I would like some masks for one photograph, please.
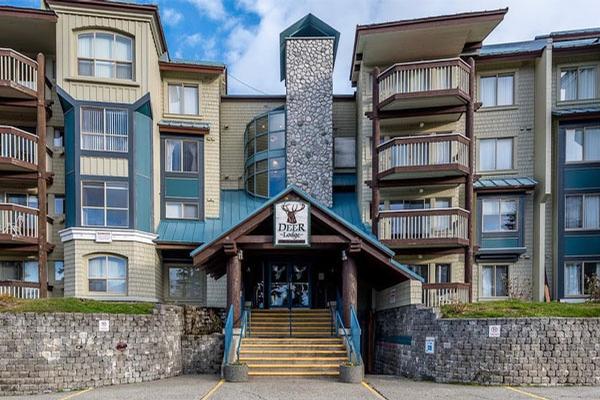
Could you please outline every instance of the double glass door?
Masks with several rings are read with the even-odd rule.
[[[310,268],[308,264],[285,262],[274,262],[269,264],[270,281],[269,300],[270,307],[275,308],[305,308],[310,307]]]

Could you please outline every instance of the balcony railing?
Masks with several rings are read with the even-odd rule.
[[[379,88],[379,104],[398,94],[402,97],[412,97],[422,93],[424,96],[438,94],[442,95],[452,92],[458,93],[468,100],[469,96],[469,85],[470,69],[469,65],[459,58],[435,61],[403,63],[395,64],[384,71],[378,76]]]
[[[388,242],[393,245],[426,245],[430,246],[459,245],[468,245],[468,218],[469,212],[460,208],[445,208],[441,209],[404,210],[392,211],[381,211],[379,215],[379,239]]]
[[[418,136],[398,137],[385,142],[378,147],[379,155],[379,171],[380,177],[399,172],[421,172],[450,171],[454,174],[459,173],[469,173],[469,139],[461,134],[453,134],[423,135]]]
[[[38,152],[37,147],[38,137],[35,135],[25,131],[13,127],[0,125],[0,160],[5,159],[9,162],[13,163],[14,162],[30,168],[36,168],[38,161]]]
[[[470,300],[469,291],[470,293],[470,284],[466,283],[430,283],[430,284],[422,284],[423,304],[428,307],[439,307],[443,305],[462,303],[468,303]]]
[[[8,203],[0,203],[0,237],[8,238],[12,240],[17,240],[21,239],[26,241],[37,240],[38,236],[38,210],[34,208]]]
[[[15,85],[31,96],[35,96],[37,89],[37,62],[11,49],[0,48],[0,84],[12,86]]]
[[[40,296],[40,283],[17,281],[0,281],[0,295],[8,295],[16,298],[25,299],[38,299]]]

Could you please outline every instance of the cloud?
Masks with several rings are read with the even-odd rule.
[[[197,59],[208,60],[216,60],[219,56],[219,48],[217,45],[217,40],[215,36],[206,36],[200,33],[195,33],[184,37],[180,40],[179,45],[174,54],[175,58]]]
[[[162,14],[163,19],[166,25],[173,26],[175,26],[180,23],[183,19],[183,14],[182,14],[176,10],[171,8],[165,8]]]
[[[196,7],[199,11],[207,16],[211,19],[219,21],[224,20],[227,15],[223,2],[223,0],[186,0],[190,3]]]

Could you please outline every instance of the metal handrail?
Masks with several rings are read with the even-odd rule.
[[[341,334],[345,342],[348,356],[348,360],[352,361],[354,355],[354,360],[356,364],[362,364],[360,353],[357,353],[352,336],[352,328],[349,335],[344,325],[340,313],[336,311],[336,331],[339,333],[341,329]]]
[[[351,339],[353,343],[353,346],[360,360],[361,348],[361,334],[362,334],[360,326],[354,307],[352,306],[350,309],[350,314],[351,318],[350,325]]]
[[[229,353],[231,348],[231,344],[233,336],[233,327],[234,319],[233,304],[229,309],[226,319],[224,330],[225,337],[224,340],[224,351],[223,364],[226,365],[229,363]]]
[[[240,336],[239,340],[237,344],[236,352],[236,356],[237,360],[239,360],[240,354],[240,350],[241,346],[242,338],[247,336],[246,335],[248,330],[248,323],[250,314],[250,310],[247,309],[243,311],[241,319],[241,323]]]

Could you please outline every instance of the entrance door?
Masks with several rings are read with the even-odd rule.
[[[283,262],[273,262],[269,264],[270,283],[269,298],[269,304],[271,308],[277,308],[281,307],[290,308],[306,308],[310,307],[310,268],[308,264]]]

